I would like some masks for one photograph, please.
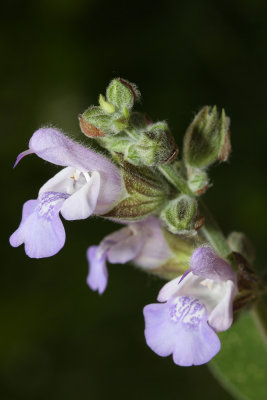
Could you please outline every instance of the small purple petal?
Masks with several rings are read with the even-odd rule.
[[[207,323],[207,314],[205,306],[198,301],[197,299],[185,296],[180,296],[164,304],[152,304],[145,307],[144,312],[146,326],[145,331],[146,340],[149,347],[160,356],[167,356],[173,353],[173,358],[175,363],[181,366],[201,365],[207,362],[216,355],[220,348],[220,342],[216,334]]]
[[[166,262],[173,255],[170,250],[163,235],[159,220],[157,217],[150,217],[142,221],[130,225],[132,230],[139,230],[143,232],[146,236],[143,247],[138,255],[134,261],[141,268],[146,270],[153,269],[157,268]]]
[[[145,338],[148,346],[157,354],[163,357],[168,356],[172,353],[175,345],[176,339],[176,334],[175,325],[170,322],[169,315],[169,308],[167,304],[150,304],[144,307],[143,313],[145,320]]]
[[[51,192],[47,192],[42,195],[41,200],[30,200],[25,203],[23,209],[22,221],[19,227],[10,238],[10,243],[14,248],[25,242],[25,251],[28,256],[32,258],[41,258],[53,256],[64,246],[65,240],[65,231],[61,220],[59,216],[59,211],[62,204],[68,196],[66,194]]]
[[[144,233],[140,232],[136,233],[131,232],[131,234],[123,238],[112,245],[110,247],[107,253],[108,262],[116,264],[116,263],[123,264],[133,260],[137,257],[141,250],[144,245],[145,237]]]
[[[105,253],[99,254],[99,246],[90,246],[87,251],[87,257],[89,264],[89,270],[87,278],[87,284],[92,290],[97,291],[101,294],[105,291],[107,285],[108,277],[108,273],[106,265],[106,257]]]
[[[33,151],[29,149],[27,150],[26,150],[19,154],[17,157],[14,165],[13,168],[15,168],[22,158],[23,158],[28,155],[33,153]]]
[[[190,263],[191,270],[193,274],[207,279],[211,279],[215,281],[223,281],[230,280],[235,281],[235,275],[233,270],[229,264],[224,260],[215,254],[211,247],[201,247],[196,249],[193,254],[191,258]]]
[[[176,364],[182,366],[202,365],[210,361],[219,351],[221,346],[220,341],[218,337],[212,328],[208,325],[207,321],[203,320],[200,324],[197,330],[187,330],[182,324],[181,326],[173,354],[173,359]]]

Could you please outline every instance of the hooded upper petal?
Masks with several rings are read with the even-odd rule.
[[[234,272],[230,265],[223,259],[216,255],[211,247],[201,247],[196,249],[192,255],[190,262],[190,268],[194,275],[200,276],[209,279],[217,281],[235,280]]]
[[[125,194],[125,190],[120,170],[110,161],[105,157],[78,143],[71,139],[55,128],[41,128],[32,135],[29,144],[29,149],[19,155],[15,165],[26,155],[33,153],[37,154],[40,158],[57,165],[73,168],[83,172],[89,172],[98,171],[101,176],[102,185],[101,186],[97,213],[103,213],[107,212],[112,204]]]

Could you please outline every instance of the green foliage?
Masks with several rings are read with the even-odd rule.
[[[266,386],[267,372],[267,348],[264,343],[251,313],[248,312],[241,315],[237,322],[227,331],[219,335],[222,343],[222,348],[220,352],[209,365],[213,373],[223,386],[233,394],[237,399],[244,400],[266,400],[267,396]]]

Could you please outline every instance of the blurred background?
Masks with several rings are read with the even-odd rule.
[[[62,0],[20,1],[10,0],[1,3],[1,31],[0,40],[1,62],[1,144],[2,182],[0,312],[1,318],[0,341],[0,395],[2,400],[81,399],[162,399],[177,398],[230,400],[231,396],[215,381],[207,366],[187,368],[176,367],[169,358],[163,360],[146,347],[143,332],[142,306],[154,301],[162,282],[128,266],[109,266],[110,280],[106,293],[100,297],[86,286],[87,265],[84,253],[89,245],[98,243],[104,235],[114,230],[115,224],[97,219],[65,223],[67,239],[64,249],[52,259],[35,260],[27,258],[22,247],[14,249],[9,246],[8,237],[17,227],[21,217],[21,207],[26,200],[35,198],[41,185],[59,170],[34,156],[27,157],[16,170],[11,170],[17,154],[27,148],[28,141],[33,132],[42,125],[52,124],[82,139],[76,115],[94,103],[112,78],[119,76],[136,83],[142,92],[142,108],[155,120],[167,119],[179,145],[188,124],[202,105],[209,104],[224,107],[231,119],[233,153],[228,164],[212,169],[213,186],[204,197],[226,233],[233,229],[246,232],[255,245],[259,270],[266,265],[266,240],[267,212],[266,163],[267,125],[266,102],[267,86],[266,21],[267,9],[265,0],[232,0],[220,2],[211,0],[182,0],[115,2],[96,0]]]

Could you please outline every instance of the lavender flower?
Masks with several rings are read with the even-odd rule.
[[[104,157],[77,143],[67,137],[57,129],[49,128],[42,128],[35,132],[29,142],[29,149],[18,156],[15,165],[25,156],[32,153],[36,154],[41,158],[54,164],[66,167],[59,172],[40,189],[37,200],[28,200],[23,207],[22,219],[19,228],[10,236],[10,243],[14,248],[25,242],[25,253],[32,258],[48,257],[57,253],[63,246],[65,242],[65,232],[59,213],[67,220],[75,220],[88,218],[92,214],[102,214],[108,212],[113,206],[124,194],[124,188],[120,171],[114,164]]]
[[[102,294],[107,286],[108,274],[106,264],[106,259],[112,264],[123,264],[127,262],[132,261],[141,268],[147,270],[151,271],[156,269],[166,262],[172,255],[167,243],[164,238],[159,222],[158,218],[154,217],[150,217],[145,220],[131,224],[109,235],[101,242],[99,246],[90,246],[87,251],[87,256],[89,264],[89,272],[87,278],[87,282],[90,288]]]
[[[193,253],[190,263],[190,270],[183,277],[179,277],[167,283],[158,294],[158,301],[163,304],[151,304],[144,307],[145,327],[145,336],[148,346],[156,353],[161,356],[167,356],[173,353],[173,359],[175,363],[181,366],[201,365],[211,360],[220,349],[220,341],[216,333],[227,329],[231,326],[233,318],[233,300],[237,289],[233,270],[227,262],[217,256],[210,247],[200,247]]]

